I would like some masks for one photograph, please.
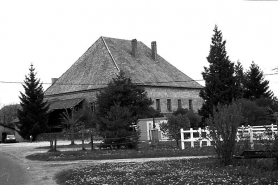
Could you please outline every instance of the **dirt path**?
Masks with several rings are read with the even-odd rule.
[[[177,157],[169,158],[153,158],[127,159],[105,160],[89,160],[67,161],[32,161],[25,158],[28,155],[35,153],[42,152],[46,152],[46,149],[35,149],[38,147],[44,146],[48,146],[50,142],[41,142],[37,143],[26,143],[4,144],[0,144],[0,151],[5,153],[9,155],[13,158],[17,160],[17,161],[23,168],[27,169],[30,175],[31,175],[31,179],[32,185],[46,185],[44,184],[52,185],[57,185],[54,178],[55,174],[63,170],[75,168],[79,168],[84,167],[88,165],[98,164],[112,162],[142,162],[162,160],[176,159],[187,158],[203,158],[208,156]],[[62,144],[68,145],[71,142],[59,142],[59,145]]]

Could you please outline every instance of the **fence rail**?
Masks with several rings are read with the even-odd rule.
[[[246,126],[242,126],[238,128],[237,133],[237,142],[241,140],[248,139],[250,139],[251,147],[253,147],[253,141],[255,140],[272,138],[273,140],[275,132],[277,135],[277,125],[271,124],[272,125],[254,126],[249,126],[251,125]],[[190,130],[185,130],[181,129],[180,131],[181,135],[181,148],[184,149],[185,147],[185,143],[190,141],[192,149],[195,145],[195,142],[199,142],[199,146],[202,147],[204,141],[205,142],[207,143],[207,146],[211,146],[211,144],[212,140],[207,137],[210,133],[210,131],[207,126],[204,130],[200,128],[196,130],[193,130],[193,128],[188,129]],[[190,134],[190,136],[186,138],[185,133],[186,135]],[[197,137],[195,136],[194,138],[194,132]],[[269,135],[267,134],[271,134],[271,136]]]

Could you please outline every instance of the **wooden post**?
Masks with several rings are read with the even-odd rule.
[[[151,129],[152,137],[152,145],[157,145],[159,141],[158,136],[158,129],[153,129],[152,131]]]
[[[248,128],[250,139],[250,143],[251,149],[254,149],[253,134],[253,131],[251,126],[249,125],[248,124],[249,130]]]
[[[199,142],[201,148],[202,146],[202,131],[200,127],[199,128],[198,130],[199,134]]]
[[[191,148],[194,148],[194,144],[193,135],[193,128],[190,128],[190,136],[191,144]]]
[[[243,124],[242,127],[242,139],[244,136],[245,128]]]
[[[93,134],[91,134],[91,150],[94,150],[93,145]]]
[[[207,141],[207,146],[211,146],[211,142],[209,137],[208,139],[208,135],[210,135],[210,131],[209,131],[208,127],[205,128]]]
[[[55,133],[54,136],[54,152],[58,151],[56,150],[57,146],[57,137]]]
[[[183,128],[180,129],[181,137],[181,148],[182,150],[185,149],[184,141],[184,137]]]
[[[237,128],[236,138],[237,136],[236,140],[238,143],[240,139],[239,136],[239,131],[240,127]]]
[[[274,140],[274,133],[276,133],[274,132],[274,126],[273,123],[271,124],[272,138]],[[278,131],[278,125],[277,125],[277,131]],[[278,133],[278,132],[277,133]]]
[[[149,143],[150,143],[152,139],[151,132],[151,123],[149,123],[148,127],[149,125],[148,129],[149,133],[148,131],[149,137]]]

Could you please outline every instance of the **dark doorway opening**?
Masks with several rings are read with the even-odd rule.
[[[5,132],[2,133],[1,142],[4,143],[5,141],[5,139],[8,134]]]

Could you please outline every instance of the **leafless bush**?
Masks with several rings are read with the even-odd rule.
[[[234,154],[235,150],[236,139],[237,129],[239,125],[243,122],[244,118],[242,113],[242,109],[239,103],[235,102],[234,102],[230,105],[219,105],[215,107],[214,108],[213,113],[206,121],[206,122],[209,127],[210,133],[208,137],[214,141],[214,145],[216,153],[217,153],[218,157],[224,165],[228,165],[232,163],[232,158]]]

